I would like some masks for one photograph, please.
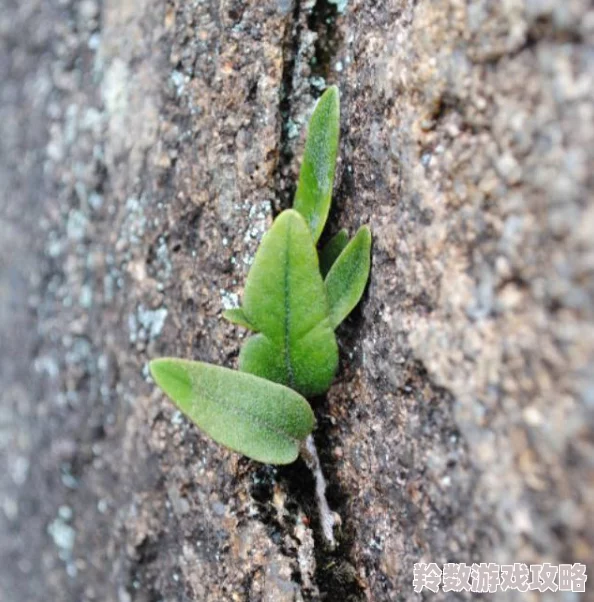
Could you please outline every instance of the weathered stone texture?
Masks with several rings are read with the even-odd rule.
[[[411,589],[414,562],[585,562],[594,570],[594,325],[594,103],[594,12],[587,1],[349,1],[342,13],[326,1],[7,0],[0,14],[0,325],[2,333],[0,413],[0,600],[137,602],[178,601],[421,600]],[[364,301],[338,333],[342,354],[340,374],[326,398],[315,402],[319,425],[316,438],[330,485],[330,502],[343,518],[338,551],[325,550],[317,522],[311,478],[302,463],[280,470],[257,465],[215,445],[184,419],[148,380],[147,360],[158,355],[177,355],[233,366],[244,334],[221,320],[221,310],[236,303],[257,244],[276,213],[290,202],[304,141],[304,126],[320,89],[337,82],[342,94],[342,142],[330,231],[370,223],[374,236],[372,277]],[[441,592],[431,600],[461,599]],[[509,591],[493,599],[515,599]]]

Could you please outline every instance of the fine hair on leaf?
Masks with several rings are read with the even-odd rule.
[[[269,232],[265,235],[257,252],[246,282],[243,300],[243,310],[248,320],[260,334],[249,339],[240,353],[240,369],[291,387],[305,396],[317,395],[326,391],[333,380],[338,362],[338,349],[334,333],[329,321],[329,308],[324,283],[320,274],[318,256],[309,230],[302,216],[294,210],[285,210],[275,221]]]
[[[337,156],[338,152],[340,112],[339,95],[337,86],[330,86],[320,98],[310,120],[303,158],[293,208],[303,215],[310,229],[314,242],[317,242],[324,228],[330,208]]]
[[[357,304],[363,294],[368,279],[370,267],[371,233],[367,226],[362,226],[355,236],[347,245],[335,261],[327,275],[325,281],[330,310],[330,323],[334,329],[344,320]]]
[[[257,461],[274,464],[286,464],[294,461],[298,456],[300,443],[312,431],[315,421],[313,413],[307,401],[296,392],[288,388],[253,375],[205,363],[172,358],[161,358],[150,362],[150,371],[156,382],[184,414],[188,416],[195,424],[216,441]]]
[[[335,330],[361,300],[369,276],[371,261],[371,232],[367,226],[361,227],[350,241],[347,230],[341,229],[318,251],[317,245],[329,215],[338,150],[340,113],[339,89],[332,85],[321,96],[311,116],[293,209],[282,211],[262,239],[247,276],[241,306],[223,311],[223,319],[252,331],[239,352],[239,371],[195,361],[172,358],[160,358],[150,362],[150,371],[156,383],[185,415],[215,441],[256,461],[272,464],[286,464],[294,461],[302,449],[310,449],[313,444],[311,433],[316,422],[307,398],[324,394],[330,388],[338,367],[338,348]],[[316,479],[325,502],[319,469]],[[331,525],[325,538],[333,541]]]

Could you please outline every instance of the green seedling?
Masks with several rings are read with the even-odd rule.
[[[294,206],[279,215],[263,238],[246,281],[242,307],[226,311],[223,315],[229,321],[254,332],[241,349],[238,371],[199,362],[168,358],[153,360],[149,367],[157,384],[193,422],[216,441],[257,461],[274,464],[285,464],[296,460],[300,450],[311,458],[313,442],[302,444],[314,428],[314,416],[306,398],[323,394],[329,389],[338,367],[338,349],[335,330],[359,302],[367,283],[370,267],[371,235],[369,228],[364,225],[349,242],[346,230],[341,230],[327,243],[319,254],[316,247],[329,213],[337,154],[339,129],[339,96],[337,87],[331,87],[321,97],[311,118]]]

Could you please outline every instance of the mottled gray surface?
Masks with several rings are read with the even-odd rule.
[[[0,342],[0,600],[8,602],[338,601],[455,600],[454,594],[414,595],[411,584],[414,562],[586,562],[594,570],[594,215],[592,167],[594,150],[594,12],[587,0],[409,1],[218,0],[5,0],[0,15]],[[341,373],[326,398],[315,402],[319,425],[316,437],[330,485],[330,503],[344,519],[337,552],[324,549],[315,512],[312,480],[302,462],[280,470],[260,466],[216,446],[190,425],[148,381],[146,361],[158,355],[178,355],[233,366],[244,333],[219,319],[224,307],[235,305],[258,242],[274,215],[291,201],[309,112],[326,82],[340,85],[343,106],[341,156],[330,230],[370,223],[374,234],[373,273],[363,304],[340,330]],[[560,600],[560,596],[532,593],[520,599]]]

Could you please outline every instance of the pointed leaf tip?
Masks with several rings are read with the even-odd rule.
[[[330,322],[334,329],[345,319],[358,303],[362,296],[369,276],[371,259],[371,245],[372,239],[371,232],[368,226],[362,226],[336,260],[327,275],[325,281],[330,309]]]
[[[256,330],[254,326],[250,322],[243,309],[241,308],[233,308],[224,311],[222,315],[228,321],[232,323],[243,327],[250,330]]]
[[[161,358],[153,360],[149,363],[149,369],[152,376],[159,387],[169,396],[177,400],[187,400],[191,395],[192,386],[191,381],[187,372],[183,366],[178,360],[171,358]]]
[[[330,208],[337,156],[338,152],[340,109],[339,92],[337,86],[331,86],[324,93],[318,101],[309,123],[308,132],[298,185],[294,202],[294,208],[301,213],[307,222],[315,243],[319,239],[327,219]]]

